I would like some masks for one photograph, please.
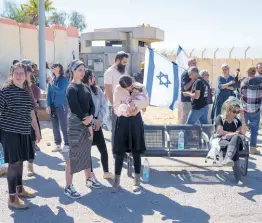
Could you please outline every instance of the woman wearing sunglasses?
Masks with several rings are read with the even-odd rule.
[[[240,104],[238,100],[234,97],[230,97],[222,106],[222,114],[217,117],[215,121],[216,135],[220,138],[219,143],[220,146],[223,151],[227,151],[225,157],[221,165],[228,166],[234,166],[234,162],[239,161],[239,149],[243,146],[242,141],[243,143],[243,137],[246,132],[246,125],[244,117],[244,112],[240,108]],[[238,117],[239,113],[241,117],[241,121]]]

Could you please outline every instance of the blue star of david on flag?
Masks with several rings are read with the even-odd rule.
[[[158,84],[163,85],[167,88],[168,88],[168,85],[171,84],[171,83],[168,78],[168,75],[164,74],[165,73],[160,72],[160,75],[156,76],[159,80],[161,82]]]
[[[176,63],[159,54],[152,49],[147,47],[146,50],[145,55],[144,84],[148,93],[150,105],[161,107],[168,107],[173,111],[175,107],[175,103],[179,100],[180,91],[179,87],[180,83],[178,75],[178,67]]]

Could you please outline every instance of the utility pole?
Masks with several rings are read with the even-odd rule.
[[[39,43],[39,85],[42,90],[46,91],[46,57],[45,38],[45,0],[38,0],[38,20],[39,30],[38,28],[39,35],[38,33]]]

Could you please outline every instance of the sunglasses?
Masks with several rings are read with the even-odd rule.
[[[232,113],[236,114],[240,114],[240,111],[238,110],[239,111],[233,110]]]

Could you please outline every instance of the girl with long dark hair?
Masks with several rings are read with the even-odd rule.
[[[63,152],[68,152],[69,146],[68,142],[67,121],[68,108],[66,94],[66,90],[68,86],[68,79],[64,75],[63,66],[60,64],[53,64],[52,68],[53,74],[53,79],[50,77],[48,77],[48,81],[47,102],[47,107],[46,111],[50,115],[55,143],[55,147],[53,148],[52,152],[56,152],[61,151],[61,145],[62,141],[60,131],[60,127],[62,131],[64,143]]]
[[[96,145],[101,155],[101,160],[104,173],[103,179],[109,179],[113,177],[111,173],[109,173],[108,160],[108,154],[103,132],[101,126],[102,126],[102,122],[106,112],[106,107],[104,95],[103,91],[99,87],[96,83],[94,75],[92,71],[88,69],[85,71],[85,75],[82,81],[90,87],[91,91],[92,98],[95,106],[95,112],[93,122],[93,128],[94,132],[93,145]]]
[[[73,178],[73,174],[74,174],[83,170],[85,171],[86,182],[86,186],[90,187],[89,183],[92,177],[91,174],[91,151],[93,135],[92,124],[93,117],[95,112],[95,108],[89,88],[81,82],[85,74],[85,66],[82,61],[76,60],[71,63],[70,69],[71,77],[71,82],[67,90],[67,98],[70,110],[69,125],[68,129],[69,147],[69,157],[67,161],[66,170],[66,186],[64,190],[65,195],[71,198],[76,199],[82,197],[75,189],[72,183]]]

